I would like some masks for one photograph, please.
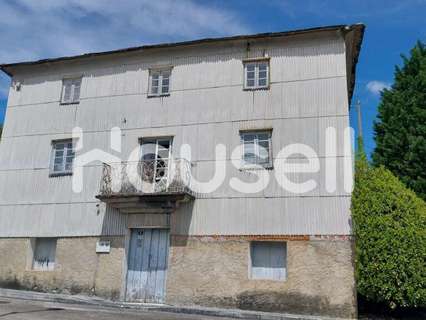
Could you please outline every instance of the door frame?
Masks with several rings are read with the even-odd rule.
[[[123,271],[122,276],[122,280],[120,296],[121,301],[127,302],[127,287],[128,265],[128,259],[130,252],[130,245],[132,229],[165,229],[169,230],[168,243],[167,250],[166,254],[167,268],[165,275],[164,294],[164,298],[166,298],[167,288],[167,281],[169,265],[169,255],[171,242],[170,227],[162,226],[146,226],[142,227],[128,228],[125,235],[125,252],[124,257],[122,260],[122,269]]]

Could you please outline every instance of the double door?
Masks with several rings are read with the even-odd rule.
[[[126,290],[126,300],[135,302],[164,303],[169,241],[169,229],[132,229],[128,259],[127,283]]]

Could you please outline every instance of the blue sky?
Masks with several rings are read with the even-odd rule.
[[[111,0],[0,0],[0,62],[2,63],[78,54],[95,51],[102,51],[143,44],[185,40],[197,38],[272,31],[280,31],[317,26],[363,22],[367,27],[357,71],[357,82],[353,102],[359,99],[362,103],[366,151],[371,152],[374,147],[372,125],[375,117],[381,89],[392,84],[393,78],[394,66],[401,63],[400,53],[407,54],[417,40],[426,41],[426,0],[391,0],[359,1],[277,0],[262,1],[248,0],[219,1],[215,0],[204,1],[178,0],[123,0],[119,1]],[[0,122],[3,122],[9,81],[5,75],[0,75]],[[351,111],[352,125],[356,128],[354,107]]]

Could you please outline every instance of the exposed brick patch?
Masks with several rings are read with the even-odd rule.
[[[354,236],[346,235],[189,235],[180,235],[172,234],[171,236],[174,241],[186,241],[192,239],[202,240],[209,241],[227,241],[231,240],[254,241],[313,241],[324,240],[328,241],[333,240],[340,240],[345,241],[352,240]]]
[[[310,240],[340,240],[345,241],[352,240],[355,238],[351,235],[311,235],[310,238]]]

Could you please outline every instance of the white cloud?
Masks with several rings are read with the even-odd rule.
[[[144,44],[178,41],[204,37],[210,37],[246,33],[251,32],[235,12],[211,6],[208,2],[201,2],[193,0],[166,0],[160,1],[138,0],[17,0],[15,1],[0,1],[0,38],[2,39],[0,49],[0,63],[6,63],[67,55],[73,55],[97,51],[103,51]],[[0,88],[0,92],[4,92],[4,88]],[[0,99],[5,96],[0,93]]]
[[[379,81],[374,80],[367,83],[366,86],[367,90],[371,92],[371,93],[375,95],[379,95],[384,89],[390,89],[390,84],[385,82]]]

